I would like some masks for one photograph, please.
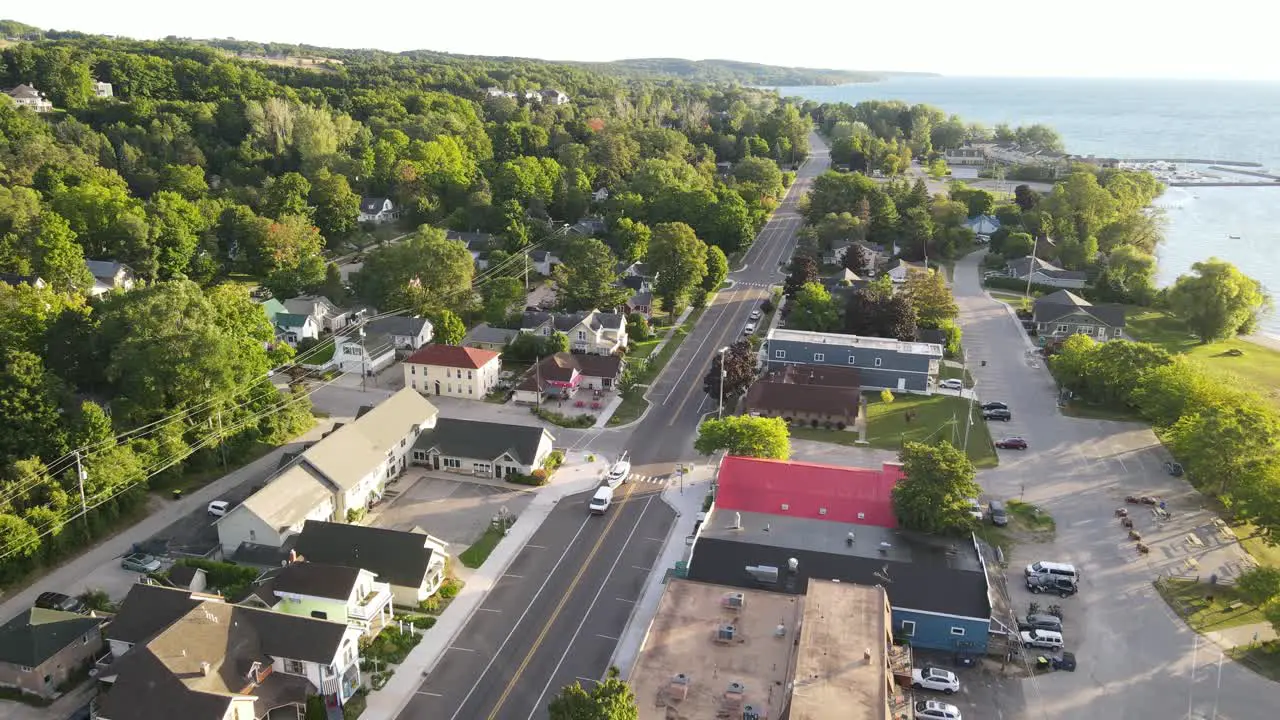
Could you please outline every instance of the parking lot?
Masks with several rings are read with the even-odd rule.
[[[371,525],[398,530],[408,530],[417,527],[453,545],[451,551],[456,554],[479,539],[492,519],[504,513],[513,516],[519,515],[534,497],[530,492],[462,480],[451,480],[431,475],[417,468],[412,468],[389,490],[399,494],[374,512]]]

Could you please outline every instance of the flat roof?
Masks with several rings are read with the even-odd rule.
[[[890,338],[871,337],[837,333],[829,333],[776,328],[769,331],[767,340],[780,340],[847,347],[865,348],[894,351],[905,354],[923,355],[940,358],[944,355],[942,346],[938,344],[899,340]]]
[[[824,720],[838,716],[842,720],[885,720],[887,711],[888,677],[885,645],[890,642],[884,588],[810,579],[804,601],[803,618],[789,717],[793,720]]]
[[[672,717],[690,718],[743,717],[743,708],[748,705],[762,710],[761,717],[780,718],[785,705],[788,678],[804,601],[801,597],[670,578],[629,680],[636,696],[640,720],[667,720]],[[716,641],[722,625],[733,625],[733,638],[725,642]],[[736,593],[741,599],[740,610],[726,608],[726,596]],[[776,635],[780,623],[783,628],[782,636]]]

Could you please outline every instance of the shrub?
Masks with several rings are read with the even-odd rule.
[[[549,482],[544,470],[537,470],[534,475],[528,475],[521,473],[513,473],[505,477],[504,480],[510,483],[535,487],[541,487]],[[544,473],[541,477],[537,477],[537,473]]]
[[[440,611],[441,599],[438,595],[434,594],[418,603],[418,607],[424,612],[431,613],[436,613]]]
[[[596,419],[594,415],[584,413],[579,415],[571,416],[535,406],[530,410],[543,419],[553,423],[562,427],[573,428],[588,428],[594,425]]]
[[[360,522],[365,516],[367,512],[367,508],[361,507],[348,509],[346,515],[346,519],[349,524],[354,524]]]
[[[238,599],[246,593],[251,585],[258,577],[259,571],[252,567],[241,566],[233,563],[214,561],[201,558],[183,558],[178,560],[177,564],[201,569],[205,572],[210,588],[216,589],[230,599]]]
[[[879,397],[881,403],[886,404],[890,404],[894,402],[895,398],[893,394],[888,388],[882,390]]]
[[[457,596],[461,588],[461,583],[455,578],[450,577],[445,579],[437,591],[440,596],[445,599],[451,599]]]
[[[564,464],[565,456],[563,452],[559,450],[555,450],[548,455],[543,464],[544,468],[551,472],[556,470]]]

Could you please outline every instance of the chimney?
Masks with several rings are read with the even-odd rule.
[[[289,553],[289,562],[290,564],[298,562],[299,558],[296,550],[291,549]]]
[[[200,663],[201,674],[204,676],[208,676],[211,672],[211,666],[209,662],[205,661]]]

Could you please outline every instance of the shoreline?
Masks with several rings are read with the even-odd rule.
[[[1280,351],[1280,335],[1277,335],[1264,332],[1260,332],[1251,334],[1238,336],[1245,341],[1272,350]]]

